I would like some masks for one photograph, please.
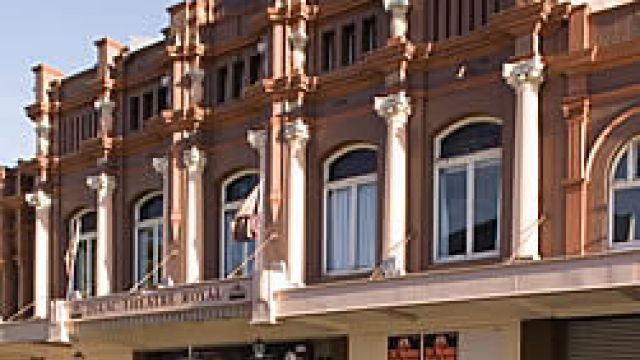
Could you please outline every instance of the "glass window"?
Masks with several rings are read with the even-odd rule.
[[[366,53],[376,48],[377,46],[377,36],[376,19],[374,15],[370,17],[363,20],[362,29],[362,51]]]
[[[435,223],[437,227],[436,238],[436,258],[440,260],[463,259],[495,255],[498,253],[500,225],[501,179],[502,175],[501,164],[501,126],[495,123],[479,122],[463,126],[438,139],[437,157],[435,163],[437,174],[436,180],[437,206]]]
[[[335,31],[330,31],[322,34],[321,47],[322,45],[322,70],[327,71],[332,70],[335,66],[336,57],[335,54]]]
[[[69,275],[72,280],[70,283],[71,291],[77,292],[83,297],[87,297],[94,296],[96,292],[96,268],[97,221],[96,211],[86,211],[73,218],[70,224],[70,230],[71,238],[69,246],[74,258],[74,262]]]
[[[140,97],[131,97],[129,100],[129,126],[130,130],[135,131],[140,128]]]
[[[136,207],[136,227],[135,231],[136,241],[136,256],[135,277],[137,283],[145,279],[144,283],[148,285],[154,285],[159,283],[163,276],[163,270],[161,266],[163,261],[163,196],[160,194],[155,194],[142,199]]]
[[[248,241],[238,241],[233,238],[233,222],[236,214],[249,194],[259,185],[259,174],[252,172],[233,179],[225,184],[223,188],[223,199],[221,212],[222,216],[222,235],[223,240],[222,259],[222,266],[223,278],[234,276],[246,276],[252,274],[254,269],[254,260],[249,258],[255,253],[256,239]]]
[[[356,46],[355,25],[350,23],[342,28],[342,65],[347,66],[353,64],[355,61]]]
[[[154,113],[154,93],[152,92],[147,92],[143,94],[143,120],[146,120],[152,117]]]
[[[632,140],[622,151],[622,154],[612,168],[616,170],[614,170],[611,183],[611,204],[610,237],[612,246],[636,246],[640,245],[640,228],[637,223],[640,218],[640,155],[639,151],[640,139]]]
[[[375,264],[378,229],[377,162],[376,151],[371,149],[355,149],[335,159],[328,164],[325,186],[325,270],[329,273],[345,273],[355,271],[372,269]]]

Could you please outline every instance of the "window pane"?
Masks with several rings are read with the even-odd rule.
[[[377,169],[377,153],[375,150],[367,149],[361,149],[349,152],[334,160],[329,167],[329,181],[335,181],[352,177],[376,173]]]
[[[477,252],[492,251],[497,249],[498,230],[499,202],[501,187],[501,173],[500,164],[492,163],[477,164],[475,169],[474,194],[474,222],[473,245],[473,251]]]
[[[615,190],[614,195],[614,228],[613,241],[617,243],[630,241],[631,240],[640,240],[640,229],[637,224],[637,222],[640,218],[640,188],[634,188],[630,189]]]
[[[250,174],[241,177],[226,186],[225,191],[225,203],[233,202],[245,199],[259,182],[259,178],[258,174]]]
[[[502,141],[501,131],[502,127],[498,124],[490,123],[473,123],[462,127],[454,131],[442,140],[441,145],[440,158],[447,158],[464,155],[482,150],[501,147]]]
[[[95,295],[96,291],[96,280],[97,264],[97,260],[96,245],[97,241],[94,237],[93,239],[87,240],[88,248],[88,254],[87,259],[89,263],[87,267],[87,295],[91,296]]]
[[[635,176],[636,178],[640,178],[640,143],[636,143],[635,146],[635,158],[636,162],[635,167]]]
[[[156,225],[156,229],[157,237],[156,241],[157,243],[157,261],[154,262],[154,266],[162,262],[164,257],[163,238],[163,224],[161,223]],[[161,267],[157,272],[155,278],[158,283],[163,277],[164,270]]]
[[[627,169],[628,161],[628,154],[626,151],[625,153],[619,160],[615,171],[614,178],[617,180],[623,180],[627,179],[627,175],[628,171]]]
[[[361,269],[366,269],[373,268],[375,260],[375,251],[377,240],[377,188],[376,184],[366,184],[358,186],[357,211],[357,232],[356,255],[356,268]]]
[[[91,212],[87,213],[81,217],[81,227],[80,232],[83,233],[89,233],[97,231],[97,216],[96,212]]]
[[[140,211],[140,216],[139,216],[142,221],[151,219],[162,218],[163,214],[163,199],[162,195],[158,195],[148,200],[141,206]]]
[[[233,240],[231,224],[236,213],[236,210],[227,210],[224,215],[225,253],[225,263],[224,267],[225,271],[225,277],[227,276],[239,266],[241,265],[244,259],[243,243]]]
[[[86,270],[87,266],[86,264],[87,254],[86,241],[79,241],[78,245],[75,264],[74,275],[74,290],[82,292],[86,291],[85,290],[86,278]]]
[[[139,229],[138,236],[138,281],[147,275],[153,268],[153,228],[149,227]]]
[[[467,197],[467,172],[465,167],[458,167],[456,168],[444,169],[440,171],[439,178],[439,228],[440,232],[439,239],[439,256],[443,257],[466,254],[466,235],[467,229],[466,225],[467,213],[466,205]]]
[[[345,189],[331,190],[328,195],[327,204],[327,234],[326,267],[328,271],[337,270],[347,270],[353,268],[353,258],[352,247],[350,244],[350,236],[352,220],[351,217],[351,190],[347,188]]]

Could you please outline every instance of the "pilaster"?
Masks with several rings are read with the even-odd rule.
[[[35,208],[35,231],[34,280],[33,284],[34,288],[34,317],[44,319],[48,318],[49,312],[49,303],[51,290],[50,261],[51,214],[51,206],[52,202],[50,196],[42,190],[37,190],[36,192],[26,195],[25,198],[27,204]]]
[[[206,157],[203,151],[193,146],[184,152],[183,157],[184,164],[187,171],[187,203],[186,246],[186,282],[191,283],[198,282],[204,280],[204,207],[203,174],[206,163]]]
[[[385,276],[394,276],[403,275],[406,271],[406,249],[407,243],[406,228],[407,218],[406,214],[407,202],[407,125],[411,110],[410,100],[403,91],[397,93],[375,98],[374,108],[378,115],[385,119],[387,127],[385,162],[385,182],[383,218],[382,254]]]
[[[100,175],[88,177],[86,181],[88,187],[97,192],[97,240],[96,263],[96,296],[104,296],[110,294],[113,288],[115,270],[114,245],[114,225],[113,221],[114,211],[114,201],[113,196],[116,186],[116,179],[112,176],[110,176],[105,173],[101,173]]]
[[[503,68],[503,78],[516,91],[515,135],[512,212],[513,216],[512,235],[512,254],[515,259],[540,259],[539,242],[539,189],[540,185],[539,176],[539,141],[539,89],[543,79],[544,64],[538,55],[533,57],[513,63],[505,64]]]

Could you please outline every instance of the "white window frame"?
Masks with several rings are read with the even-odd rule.
[[[495,162],[499,164],[502,172],[504,168],[502,161],[502,147],[483,150],[466,155],[449,158],[441,159],[441,142],[455,131],[471,124],[482,123],[496,124],[502,126],[502,121],[496,118],[488,117],[470,117],[456,123],[437,136],[434,142],[434,156],[433,179],[434,186],[433,201],[433,230],[433,262],[438,263],[444,263],[491,258],[499,256],[501,249],[502,203],[504,185],[502,181],[498,194],[497,215],[498,219],[497,226],[496,250],[477,253],[473,252],[473,231],[475,188],[475,165],[478,163]],[[440,256],[440,203],[440,171],[447,168],[466,166],[466,184],[467,188],[466,211],[466,225],[467,229],[466,238],[466,255]]]
[[[154,191],[141,198],[135,205],[134,246],[134,254],[135,258],[134,263],[134,277],[135,283],[139,283],[146,274],[140,274],[139,271],[140,266],[139,261],[139,244],[140,246],[139,230],[143,228],[153,228],[154,235],[153,239],[154,245],[153,261],[157,264],[159,264],[163,261],[164,255],[160,253],[159,248],[162,247],[163,252],[167,250],[164,244],[164,238],[167,236],[164,233],[164,214],[160,217],[152,219],[148,219],[143,221],[140,220],[140,211],[143,205],[148,201],[158,196],[163,199],[163,209],[165,209],[165,199],[161,191]],[[160,275],[164,271],[160,270],[151,277],[153,284],[159,284],[162,279]],[[158,228],[161,228],[163,233],[161,238],[158,236]],[[161,244],[164,246],[159,246]]]
[[[610,169],[609,182],[608,220],[608,244],[610,249],[615,250],[623,250],[640,248],[640,239],[630,239],[626,242],[622,243],[618,243],[614,242],[614,230],[615,190],[623,190],[636,188],[640,189],[640,176],[636,176],[637,172],[637,157],[640,150],[640,135],[626,143],[622,149],[618,153],[614,159],[613,165]],[[615,173],[620,161],[625,154],[627,154],[627,177],[624,181],[615,179]],[[640,227],[640,224],[635,225]]]
[[[225,264],[226,260],[226,251],[225,247],[226,243],[225,234],[225,213],[230,210],[239,210],[245,199],[227,203],[226,200],[226,190],[229,185],[243,177],[249,175],[260,175],[258,169],[246,169],[237,172],[225,179],[222,184],[220,192],[220,245],[220,262],[219,266],[220,270],[220,278],[224,279],[228,278],[228,274],[226,274]],[[248,242],[243,245],[244,255],[245,259],[250,256]],[[252,275],[247,273],[246,264],[241,273],[236,277],[243,278],[251,276]]]
[[[70,285],[72,291],[81,291],[76,288],[76,283],[75,279],[77,275],[75,269],[78,254],[78,250],[81,242],[87,242],[87,248],[89,248],[89,243],[92,243],[92,252],[96,254],[97,248],[97,230],[92,232],[82,233],[81,230],[81,221],[83,217],[91,213],[95,213],[97,211],[90,209],[84,209],[75,214],[69,222],[69,228],[70,240],[76,243],[76,252],[74,255],[73,263],[74,267],[71,271],[73,271],[73,277]],[[90,293],[90,283],[85,283],[84,285],[87,290],[82,296],[87,297],[95,296],[95,294]],[[91,269],[94,285],[97,290],[97,274]],[[86,268],[85,271],[89,273]],[[93,264],[97,267],[97,264]]]
[[[331,270],[327,269],[327,264],[328,256],[327,252],[328,244],[328,220],[327,216],[328,208],[328,200],[329,192],[333,190],[350,188],[351,192],[351,216],[353,220],[350,232],[352,252],[355,255],[356,249],[357,225],[355,219],[357,219],[357,190],[358,186],[370,184],[376,184],[378,187],[378,173],[375,173],[329,182],[329,170],[334,161],[350,152],[360,150],[369,150],[378,151],[377,146],[369,144],[361,143],[348,146],[341,149],[325,160],[323,167],[323,196],[322,219],[322,231],[323,235],[322,252],[322,274],[326,276],[338,276],[360,274],[371,272],[373,268],[369,268],[346,270]],[[375,262],[377,258],[377,252],[379,237],[379,233],[375,246],[376,250]],[[380,213],[378,208],[378,218],[380,218]]]

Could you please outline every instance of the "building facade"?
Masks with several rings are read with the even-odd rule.
[[[35,66],[35,101],[25,109],[37,132],[36,157],[0,171],[0,273],[3,322],[0,326],[0,358],[7,359],[410,359],[420,360],[487,359],[626,359],[640,356],[640,195],[640,3],[631,1],[423,0],[313,0],[275,1],[195,0],[172,5],[162,40],[135,51],[107,38],[96,41],[96,66],[68,76],[47,65]],[[239,235],[240,213],[251,231]]]

